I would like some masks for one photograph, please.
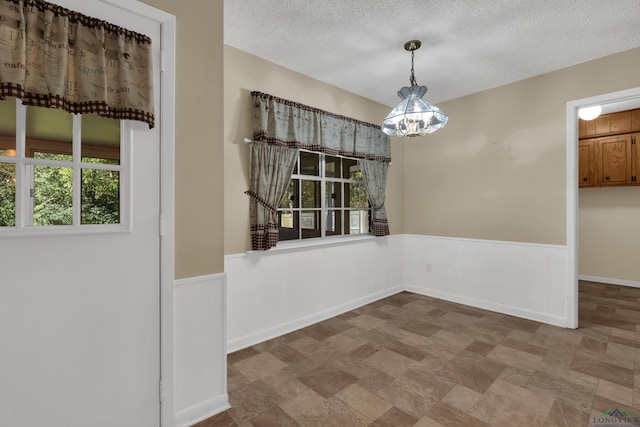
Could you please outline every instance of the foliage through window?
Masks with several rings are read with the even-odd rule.
[[[337,157],[301,150],[288,187],[278,209],[279,241],[345,235],[369,234],[371,212],[367,194],[362,182],[362,175],[356,159]]]
[[[0,231],[30,228],[52,229],[58,226],[81,228],[85,226],[123,224],[123,214],[126,203],[122,196],[127,172],[125,166],[121,121],[92,115],[73,115],[60,110],[26,106],[12,98],[0,101]]]

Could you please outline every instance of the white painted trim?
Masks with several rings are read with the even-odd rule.
[[[294,251],[307,248],[315,248],[323,246],[340,245],[374,240],[376,237],[367,233],[366,235],[350,236],[343,236],[327,237],[279,242],[276,246],[266,251],[247,251],[247,253],[272,253],[284,251]],[[378,237],[378,239],[382,238],[386,237]]]
[[[195,285],[199,285],[207,282],[220,281],[226,281],[227,274],[223,272],[224,273],[219,273],[208,275],[193,277],[188,278],[178,279],[174,281],[174,287],[176,288],[184,286]]]
[[[160,213],[164,222],[164,232],[160,240],[160,371],[160,375],[164,384],[164,395],[160,407],[160,425],[164,427],[173,427],[175,423],[174,392],[174,289],[173,285],[175,268],[174,263],[175,235],[174,219],[175,201],[174,193],[175,173],[175,84],[176,20],[175,16],[139,1],[123,0],[100,0],[107,4],[160,23],[161,28],[160,43],[167,65],[161,73],[160,92],[160,116],[156,122],[159,127],[161,141],[160,150]]]
[[[495,244],[513,246],[519,246],[536,247],[545,248],[564,249],[567,247],[563,245],[546,244],[527,242],[509,241],[491,240],[483,239],[465,238],[455,237],[439,236],[429,235],[407,234],[402,235],[403,236],[415,238],[424,238],[441,240],[454,241],[470,242]]]
[[[161,427],[171,427],[175,426],[174,389],[174,288],[170,285],[174,282],[175,270],[175,219],[174,215],[175,209],[175,84],[176,78],[175,69],[176,47],[176,20],[175,16],[153,9],[161,23],[161,48],[164,53],[165,67],[161,74],[162,81],[160,130],[162,142],[161,147],[161,214],[163,233],[161,241],[161,374],[164,384],[164,398],[161,404]],[[145,4],[143,9],[147,10]]]
[[[577,216],[578,208],[578,190],[577,192],[578,180],[577,178],[578,170],[577,160],[578,156],[577,144],[578,138],[578,106],[567,103],[566,117],[567,129],[566,157],[567,161],[566,172],[567,197],[566,206],[567,217],[566,220],[566,243],[567,247],[566,256],[566,276],[565,299],[566,327],[571,328],[578,328],[578,303],[577,280],[577,250],[578,220]]]
[[[132,13],[137,14],[148,19],[154,20],[160,23],[164,23],[175,19],[174,16],[166,12],[136,0],[133,1],[129,0],[98,0]]]
[[[177,301],[181,301],[181,296],[196,292],[200,298],[208,298],[208,292],[213,288],[222,290],[222,300],[217,299],[213,302],[217,305],[194,311],[192,307],[184,306],[175,306],[175,312],[184,316],[186,310],[191,319],[196,319],[199,326],[204,326],[206,330],[206,336],[197,336],[198,342],[205,344],[206,352],[212,351],[204,360],[196,358],[185,361],[189,365],[197,364],[197,371],[188,372],[188,365],[179,366],[176,362],[176,370],[179,375],[184,375],[179,380],[188,382],[187,386],[192,390],[196,388],[202,391],[203,386],[207,391],[191,401],[184,402],[183,396],[175,396],[176,405],[181,404],[180,400],[188,407],[180,409],[174,416],[176,426],[189,426],[197,423],[229,408],[227,389],[227,367],[226,363],[227,333],[227,273],[217,273],[213,274],[174,280],[173,288]],[[178,334],[188,331],[180,327],[179,315],[174,325]],[[200,349],[188,348],[187,354],[198,353]],[[212,313],[222,318],[221,323],[211,317]],[[218,372],[218,363],[222,364],[222,370]],[[215,341],[214,348],[208,348],[213,341]],[[179,353],[176,348],[176,352],[184,357],[184,353]],[[220,338],[220,347],[216,342]],[[222,376],[218,383],[218,375]],[[185,337],[177,335],[178,339]],[[201,398],[206,400],[197,401]]]
[[[404,290],[417,294],[423,295],[469,306],[518,317],[552,325],[564,327],[566,319],[560,316],[555,316],[507,305],[467,297],[418,286],[408,285],[404,285]]]
[[[577,112],[580,107],[626,100],[640,97],[640,87],[576,100],[568,102],[566,106],[566,121],[567,125],[566,142],[567,173],[566,178],[566,191],[567,197],[566,214],[566,225],[567,265],[566,272],[566,300],[567,328],[578,328],[578,185],[577,181],[578,137],[578,117]]]
[[[176,426],[183,427],[189,427],[228,409],[231,407],[228,401],[228,395],[224,394],[186,409],[176,414],[175,419]]]
[[[404,291],[404,286],[399,285],[391,287],[389,289],[347,302],[335,307],[311,314],[292,321],[286,322],[274,327],[241,337],[227,342],[228,354],[268,340],[300,329],[352,310],[398,293]]]
[[[579,275],[577,279],[584,281],[597,282],[602,283],[640,288],[640,281],[634,281],[623,279],[610,278],[586,275]]]

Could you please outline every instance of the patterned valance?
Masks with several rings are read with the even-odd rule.
[[[143,121],[154,127],[152,56],[151,41],[149,37],[41,0],[0,0],[0,100],[10,96],[20,98],[24,104],[63,109],[71,113],[92,113],[111,118]]]
[[[380,130],[380,126],[339,115],[256,91],[251,93],[253,101],[253,139],[273,144],[299,148],[335,155],[339,155],[388,163],[391,162],[390,138]]]

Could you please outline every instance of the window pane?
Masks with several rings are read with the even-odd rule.
[[[93,114],[82,115],[81,130],[81,147],[82,161],[87,162],[96,162],[114,164],[120,164],[120,121],[113,119],[101,117]]]
[[[302,208],[321,208],[321,199],[320,195],[321,193],[320,188],[321,190],[320,182],[316,181],[302,180],[301,184],[302,186]]]
[[[327,210],[326,227],[326,235],[338,235],[342,234],[342,212],[339,210]]]
[[[342,159],[343,163],[343,178],[357,180],[362,179],[361,173],[358,165],[357,160],[351,159]]]
[[[279,231],[279,241],[289,240],[299,239],[299,211],[285,210],[283,211],[278,211]]]
[[[57,158],[60,160],[72,160],[72,144],[73,120],[72,115],[61,110],[39,107],[27,106],[26,136],[27,140],[26,153],[26,157],[39,158],[49,158],[41,154],[51,154],[64,155]]]
[[[120,222],[120,184],[119,173],[115,171],[86,169],[82,169],[82,180],[81,195],[82,199],[81,212],[81,224],[116,224]]]
[[[14,164],[0,163],[0,227],[11,227],[15,226],[15,196],[16,174],[16,168]]]
[[[320,169],[319,166],[319,155],[314,153],[300,152],[300,174],[304,175],[319,176]]]
[[[338,207],[342,207],[342,184],[337,182],[326,181],[325,203],[327,208]]]
[[[364,187],[361,183],[345,183],[345,203],[347,207],[356,208],[369,208],[369,203],[368,196]]]
[[[33,166],[33,225],[72,225],[72,188],[73,172],[71,168],[59,167]]]
[[[319,237],[321,236],[320,223],[320,213],[319,209],[314,211],[302,211],[300,214],[300,226],[302,230],[302,238],[308,238]]]
[[[349,226],[347,230],[349,231],[345,230],[345,234],[365,234],[369,232],[369,218],[370,210],[352,210],[350,211],[345,211],[345,220]]]
[[[15,98],[8,98],[4,100],[0,100],[0,156],[14,157],[16,154],[15,148],[16,148],[15,142],[16,126],[16,102]]]
[[[341,177],[340,163],[341,165],[341,159],[336,157],[326,156],[325,159],[325,177]]]
[[[289,185],[280,203],[279,208],[284,209],[299,208],[299,198],[298,194],[299,180],[293,178],[289,183]]]

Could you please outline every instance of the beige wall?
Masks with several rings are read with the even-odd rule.
[[[252,137],[250,92],[256,90],[332,112],[372,123],[379,123],[389,112],[390,108],[266,61],[229,46],[224,46],[224,101],[225,113],[224,146],[225,180],[224,206],[225,254],[241,253],[250,249],[249,219],[249,199],[244,193],[248,188],[248,148],[242,141],[244,137]],[[393,163],[389,171],[386,205],[392,234],[400,234],[404,232],[402,208],[403,204],[403,146],[397,141],[392,141],[392,153]]]
[[[640,262],[638,262],[638,243],[640,236],[640,187],[620,187],[618,188],[585,188],[579,190],[579,274],[584,275],[640,282]]]
[[[423,139],[408,142],[405,146],[405,229],[406,233],[565,245],[566,239],[566,102],[582,98],[640,86],[640,48],[607,57],[440,104],[441,108],[450,115],[450,121],[446,128]]]
[[[186,7],[183,3],[172,0],[142,0],[146,3],[176,16],[176,76],[175,213],[175,275],[177,279],[217,273],[224,270],[223,251],[223,198],[224,188],[222,139],[223,135],[223,0],[199,1],[197,7]]]

